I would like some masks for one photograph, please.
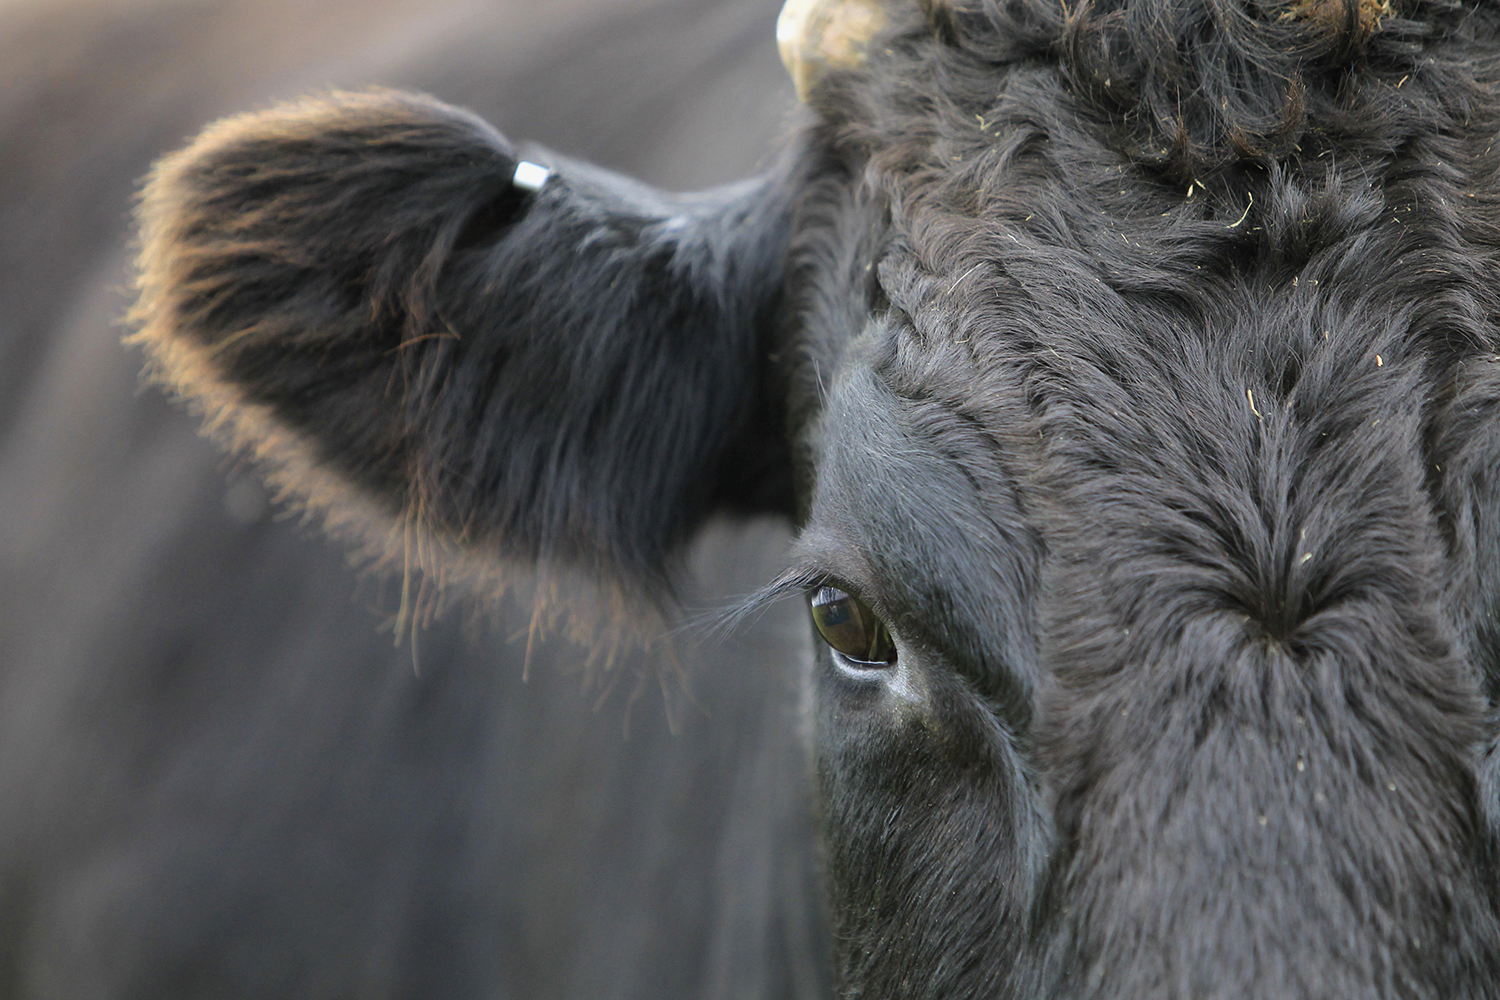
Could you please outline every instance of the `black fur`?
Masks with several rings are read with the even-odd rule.
[[[808,433],[816,474],[802,564],[836,576],[887,613],[905,658],[900,678],[863,684],[825,663],[819,741],[839,963],[849,995],[1070,997],[1488,997],[1500,995],[1492,765],[1493,617],[1492,368],[1496,354],[1496,20],[1492,10],[1411,4],[1361,25],[1357,7],[1331,25],[1296,4],[938,5],[898,26],[867,72],[832,82],[818,97],[841,174],[870,178],[862,194],[832,183],[804,207],[795,290],[829,393]],[[874,246],[879,284],[857,325],[826,306],[849,288],[847,248]],[[857,212],[868,222],[848,235],[818,221]]]
[[[1500,15],[1490,5],[1359,0],[890,2],[890,25],[859,66],[826,76],[788,162],[757,183],[688,211],[572,164],[534,204],[504,189],[511,156],[493,132],[454,110],[395,95],[342,98],[222,125],[159,170],[146,197],[141,317],[161,368],[334,515],[365,497],[469,557],[553,560],[648,582],[702,517],[751,478],[768,483],[750,507],[794,510],[801,529],[790,586],[830,582],[862,596],[896,636],[897,664],[876,671],[821,649],[810,681],[835,958],[845,996],[961,998],[1500,998],[1496,775],[1496,431],[1500,245]],[[286,434],[316,442],[313,458],[282,454]],[[729,485],[725,464],[763,472]],[[783,436],[766,401],[789,414]]]

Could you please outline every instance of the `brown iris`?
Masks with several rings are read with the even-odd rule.
[[[822,586],[811,595],[810,602],[814,623],[822,638],[834,649],[856,663],[873,666],[885,666],[896,662],[896,649],[887,627],[865,603],[855,596],[831,586]]]

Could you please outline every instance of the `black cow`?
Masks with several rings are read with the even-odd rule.
[[[402,628],[458,588],[488,595],[538,577],[572,599],[543,606],[610,644],[668,605],[673,563],[696,528],[717,512],[788,514],[799,527],[789,569],[748,608],[802,593],[822,642],[808,678],[834,960],[844,995],[892,997],[1484,997],[1500,995],[1494,756],[1500,521],[1492,514],[1497,449],[1500,192],[1500,10],[1424,0],[954,0],[791,3],[780,37],[810,112],[774,165],[755,181],[695,197],[670,196],[585,164],[516,149],[477,117],[427,97],[386,91],[327,94],[221,122],[156,167],[143,195],[136,327],[153,373],[206,413],[211,429],[403,583]]]

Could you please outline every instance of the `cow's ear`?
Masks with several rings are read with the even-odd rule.
[[[139,298],[133,317],[154,374],[202,407],[217,434],[266,462],[278,484],[384,555],[443,574],[491,579],[508,564],[578,567],[628,585],[659,585],[674,550],[715,508],[787,509],[790,478],[767,360],[787,244],[789,184],[779,173],[700,196],[666,196],[596,168],[563,164],[535,191],[504,138],[473,115],[418,95],[374,92],[331,95],[220,122],[154,169],[140,202]]]

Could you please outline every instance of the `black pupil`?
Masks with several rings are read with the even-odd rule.
[[[850,660],[859,663],[885,666],[896,660],[895,646],[884,623],[858,598],[831,586],[823,586],[813,594],[810,603],[815,626],[822,637],[829,645]]]

